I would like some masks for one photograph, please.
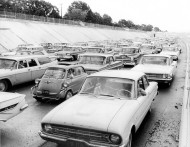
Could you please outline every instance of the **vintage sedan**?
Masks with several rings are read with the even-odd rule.
[[[0,91],[7,91],[7,89],[15,85],[31,81],[35,80],[36,78],[40,78],[44,73],[46,69],[48,66],[57,64],[57,60],[52,61],[50,57],[45,55],[29,55],[27,56],[14,56],[0,57]]]
[[[133,66],[137,64],[138,63],[141,56],[141,51],[139,47],[131,47],[133,46],[129,47],[121,48],[121,49],[118,55],[115,55],[116,62],[117,61],[122,61],[125,67],[127,65],[131,65]]]
[[[86,53],[104,53],[105,51],[103,47],[92,47],[88,46],[83,48],[84,49]]]
[[[83,85],[79,93],[61,104],[48,113],[43,119],[41,123],[41,129],[39,133],[42,138],[46,140],[64,144],[68,146],[74,145],[83,147],[87,146],[98,147],[131,147],[132,140],[135,134],[146,115],[151,109],[151,105],[156,96],[158,92],[158,87],[157,82],[149,82],[147,79],[145,74],[141,72],[122,70],[114,70],[112,71],[103,71],[92,74],[88,76]]]
[[[28,105],[25,100],[25,95],[23,94],[14,93],[6,92],[0,92],[0,121],[6,121],[22,112],[24,110],[28,107]]]
[[[177,67],[177,63],[175,60],[174,62],[172,57],[168,55],[155,54],[153,55],[146,55],[142,56],[142,57],[139,64],[130,70],[140,71],[145,72],[147,76],[150,81],[156,81],[160,83],[164,83],[168,84],[169,87],[170,85],[173,80]]]
[[[160,50],[156,49],[156,46],[151,44],[142,44],[141,47],[142,54],[146,55],[149,54],[155,54],[159,53]]]
[[[76,46],[67,46],[61,49],[63,50],[58,52],[55,54],[57,57],[57,61],[58,59],[59,64],[66,65],[76,64],[78,63],[77,59],[78,61],[78,56],[86,51],[82,48],[84,47]]]
[[[114,56],[111,54],[94,53],[84,53],[79,56],[79,64],[83,66],[87,72],[89,74],[103,70],[110,69],[119,69],[123,67],[123,63],[120,61],[115,61]]]
[[[78,92],[87,76],[87,74],[82,66],[76,65],[64,66],[66,65],[58,65],[54,66],[48,67],[43,76],[41,79],[36,79],[36,85],[31,89],[32,91],[33,97],[38,101],[44,102],[43,101],[48,99],[51,100],[57,100],[62,101],[70,98],[72,95],[77,93]]]
[[[173,47],[168,46],[166,47],[167,46],[163,47],[163,49],[161,53],[159,54],[165,55],[169,55],[173,57],[173,60],[178,61],[180,53],[180,50],[177,49],[179,48]]]

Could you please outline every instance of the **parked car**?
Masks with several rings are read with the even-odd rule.
[[[170,85],[173,80],[175,73],[175,72],[177,68],[177,63],[175,60],[174,62],[172,57],[168,55],[155,54],[153,55],[146,55],[142,56],[141,60],[139,64],[133,68],[131,69],[137,71],[141,71],[145,73],[150,81],[156,81],[160,83],[164,83],[168,84],[169,87]]]
[[[65,66],[63,65],[55,65],[57,66],[52,66],[47,68],[44,74],[41,79],[36,79],[36,85],[33,87],[32,88],[33,97],[38,101],[44,102],[43,101],[48,99],[53,100],[64,100],[68,99],[72,96],[78,92],[81,87],[81,86],[86,78],[87,74],[82,66],[76,65]]]
[[[0,57],[0,91],[5,91],[12,86],[23,83],[31,81],[41,77],[45,71],[48,66],[57,64],[57,60],[52,61],[51,58],[45,55],[30,55],[26,56],[12,56]]]
[[[17,115],[27,108],[28,106],[28,105],[25,100],[25,95],[23,94],[14,93],[6,92],[0,92],[0,121],[6,121]]]
[[[145,73],[126,70],[114,70],[112,71],[103,71],[92,74],[88,76],[83,85],[79,93],[63,103],[56,107],[46,115],[43,119],[41,123],[41,130],[39,134],[43,139],[54,142],[61,143],[65,144],[66,146],[70,146],[74,144],[77,146],[81,146],[122,147],[131,147],[131,143],[135,133],[139,127],[146,115],[151,109],[151,105],[157,94],[158,87],[156,82],[149,82],[146,77]]]
[[[23,48],[18,48],[17,50],[10,52],[6,52],[1,55],[3,56],[13,56],[17,55],[15,56],[20,55],[48,55],[48,54],[45,49],[41,46],[40,46],[28,45],[30,46],[21,47]]]
[[[137,64],[138,63],[141,56],[141,51],[139,47],[124,47],[126,48],[121,48],[121,49],[118,55],[115,55],[116,62],[117,61],[122,61],[124,65],[124,66],[129,65],[133,65],[133,66]]]
[[[79,54],[81,54],[85,52],[86,51],[82,48],[84,47],[72,46],[66,46],[68,47],[64,47],[62,50],[62,51],[57,52],[55,55],[57,56],[57,61],[58,59],[59,64],[65,65],[76,64],[77,62],[77,61]]]
[[[141,47],[141,51],[143,55],[152,54],[157,54],[161,51],[158,49],[156,49],[156,47],[154,45],[150,44],[142,44]]]
[[[119,69],[123,67],[123,63],[120,61],[116,61],[114,60],[114,56],[111,54],[95,53],[84,53],[79,56],[79,64],[83,66],[88,74],[89,74],[103,70],[110,69]]]
[[[168,47],[170,46],[166,47],[167,46],[163,47],[163,49],[161,53],[159,54],[165,55],[169,55],[173,57],[173,60],[178,61],[180,53],[180,49],[179,51],[178,48],[174,47]]]
[[[88,47],[84,47],[85,52],[90,53],[104,53],[105,51],[103,47],[92,47],[86,46]]]

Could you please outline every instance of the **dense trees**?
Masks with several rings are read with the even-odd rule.
[[[4,10],[13,12],[18,13],[23,13],[32,15],[36,15],[40,16],[49,17],[60,18],[59,11],[57,7],[52,5],[52,4],[43,0],[1,0],[0,3],[0,10]]]
[[[102,16],[97,12],[93,12],[90,7],[90,6],[87,5],[87,3],[80,1],[76,1],[72,2],[63,18],[66,19],[80,21],[84,22],[100,24],[105,25],[120,27],[145,31],[162,31],[157,27],[153,27],[153,26],[149,24],[149,25],[142,24],[142,25],[135,24],[130,20],[128,20],[122,19],[117,22],[113,22],[112,17],[107,14],[103,14],[103,16]],[[23,13],[33,15],[48,17],[61,18],[60,14],[59,16],[59,11],[57,7],[52,5],[52,4],[43,0],[0,0],[0,10],[10,11],[12,12],[19,13]]]

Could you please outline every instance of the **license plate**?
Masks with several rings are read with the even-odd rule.
[[[46,95],[50,94],[49,93],[49,91],[47,90],[43,90],[42,93]]]

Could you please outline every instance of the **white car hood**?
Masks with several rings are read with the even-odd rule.
[[[152,73],[161,74],[165,74],[170,73],[171,67],[169,66],[158,65],[152,64],[146,64],[142,65],[144,64],[140,64],[138,65],[133,68],[132,69],[132,70],[139,71],[146,73]]]
[[[124,100],[113,98],[102,96],[97,97],[90,95],[83,94],[79,94],[75,96],[64,102],[60,105],[57,107],[47,115],[46,115],[42,121],[42,123],[48,123],[62,125],[66,125],[80,127],[104,131],[107,131],[110,123],[121,108],[126,102],[126,100]]]
[[[12,70],[10,69],[0,69],[0,77],[4,76],[9,75]]]
[[[89,71],[87,70],[97,70],[95,71],[103,70],[106,66],[105,65],[101,65],[89,64],[79,64],[82,65],[85,69],[85,70]]]

